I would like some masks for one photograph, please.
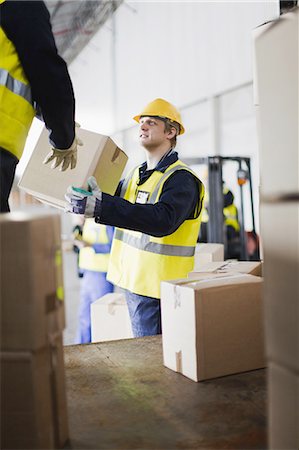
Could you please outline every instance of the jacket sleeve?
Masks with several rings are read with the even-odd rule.
[[[75,107],[75,102],[72,84],[65,61],[58,55],[50,21],[50,15],[43,1],[20,1],[6,0],[1,6],[1,25],[4,31],[15,47],[22,65],[31,87],[33,99],[41,110],[44,122],[50,133],[49,138],[51,144],[56,148],[65,149],[71,146],[75,136],[75,125],[74,121]]]
[[[195,217],[199,212],[198,207],[201,185],[189,171],[181,170],[172,175],[165,183],[159,201],[155,204],[140,204],[132,203],[121,198],[113,196],[103,193],[100,217],[95,219],[98,222],[142,232],[156,237],[160,237],[168,235],[174,232],[186,219]]]

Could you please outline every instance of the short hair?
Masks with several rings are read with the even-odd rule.
[[[180,131],[180,125],[176,122],[172,121],[169,119],[161,119],[164,121],[165,125],[165,131],[167,132],[171,132],[172,128],[175,128],[176,132],[176,136],[172,137],[170,141],[172,149],[173,148],[175,148],[176,144],[176,138]]]

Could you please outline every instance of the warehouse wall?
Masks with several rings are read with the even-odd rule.
[[[256,215],[258,215],[258,196],[259,172],[256,129],[252,90],[252,30],[257,26],[278,16],[278,2],[132,2],[127,1],[122,4],[113,17],[97,34],[70,67],[77,100],[77,120],[86,128],[113,136],[117,143],[128,153],[130,160],[127,169],[144,159],[143,152],[138,145],[136,128],[131,118],[149,101],[157,97],[163,97],[174,103],[181,111],[187,133],[179,139],[178,149],[181,156],[205,156],[213,154],[247,156],[252,157],[253,183],[255,197]],[[237,184],[232,170],[228,169],[226,182],[238,196]]]
[[[131,117],[146,102],[153,97],[162,96],[173,102],[179,107],[204,99],[252,80],[251,37],[251,29],[275,16],[276,2],[157,2],[124,2],[113,17],[97,34],[70,67],[72,77],[80,110],[78,114],[82,117],[86,117],[91,125],[108,133],[132,125]]]
[[[235,2],[173,1],[153,1],[123,2],[114,15],[94,37],[71,65],[70,70],[76,97],[76,118],[82,127],[110,135],[126,151],[130,158],[127,169],[144,160],[144,153],[137,140],[137,127],[132,118],[149,101],[157,97],[163,97],[174,103],[181,110],[186,133],[178,139],[178,150],[181,157],[192,157],[219,154],[225,156],[251,156],[256,219],[258,229],[258,206],[259,168],[255,112],[253,104],[252,30],[259,25],[278,16],[279,1],[247,2],[239,0]],[[43,125],[35,119],[29,134],[24,154],[17,168],[17,175],[22,174]],[[237,205],[239,200],[237,181],[233,166],[225,167],[225,181],[236,195]],[[251,229],[250,214],[246,214],[245,227]],[[249,212],[248,193],[245,197],[245,212]],[[198,167],[199,176],[204,176]]]

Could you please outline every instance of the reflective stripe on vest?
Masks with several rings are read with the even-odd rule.
[[[193,268],[195,248],[198,236],[200,224],[200,213],[192,219],[185,220],[174,233],[160,238],[127,229],[116,229],[113,241],[107,279],[120,287],[128,290],[137,294],[156,298],[160,298],[160,283],[164,280],[186,277]],[[192,173],[202,187],[197,209],[198,214],[202,206],[204,188],[197,176],[185,165],[181,161],[177,161],[166,169],[164,173],[154,171],[147,181],[138,187],[139,168],[135,169],[125,180],[126,190],[122,190],[122,196],[131,203],[135,202],[138,189],[149,194],[147,204],[153,204],[158,202],[165,182],[176,170],[186,170]]]
[[[105,225],[95,223],[93,219],[86,219],[83,229],[82,236],[82,240],[91,245],[81,249],[79,255],[79,266],[81,269],[94,271],[99,272],[107,272],[110,254],[108,253],[96,253],[92,246],[94,244],[109,244],[109,240],[106,229]]]
[[[29,85],[22,82],[12,77],[7,70],[3,69],[0,68],[0,85],[5,87],[13,93],[22,97],[28,102],[32,104],[32,102],[31,89]]]
[[[118,229],[115,232],[114,238],[122,241],[131,246],[144,251],[165,255],[173,256],[188,257],[195,255],[195,247],[187,247],[165,244],[160,244],[150,241],[150,236],[148,235],[142,234],[140,238],[125,233],[124,230]]]
[[[0,46],[1,50],[0,55],[0,146],[13,154],[19,159],[22,154],[26,140],[35,112],[32,102],[31,89],[15,48],[14,44],[10,41],[0,26]]]
[[[158,196],[159,191],[161,187],[169,176],[176,171],[182,169],[186,169],[187,166],[185,165],[175,165],[177,166],[173,167],[164,173],[154,190],[150,197],[149,203],[153,204],[156,203]]]

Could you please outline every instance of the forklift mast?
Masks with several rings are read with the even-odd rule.
[[[184,162],[190,165],[205,165],[208,170],[209,214],[209,219],[207,225],[207,242],[212,243],[223,243],[225,256],[228,252],[228,244],[223,212],[224,205],[223,192],[223,163],[234,160],[237,164],[237,179],[240,192],[240,207],[238,210],[238,217],[240,228],[240,245],[239,260],[249,260],[250,256],[248,255],[246,234],[244,222],[244,186],[248,181],[249,185],[250,207],[252,226],[252,235],[256,236],[253,196],[251,173],[250,158],[246,157],[234,157],[212,156],[213,157],[190,158],[184,158]],[[257,250],[255,253],[255,259],[259,259],[259,255],[258,242],[257,245]]]

